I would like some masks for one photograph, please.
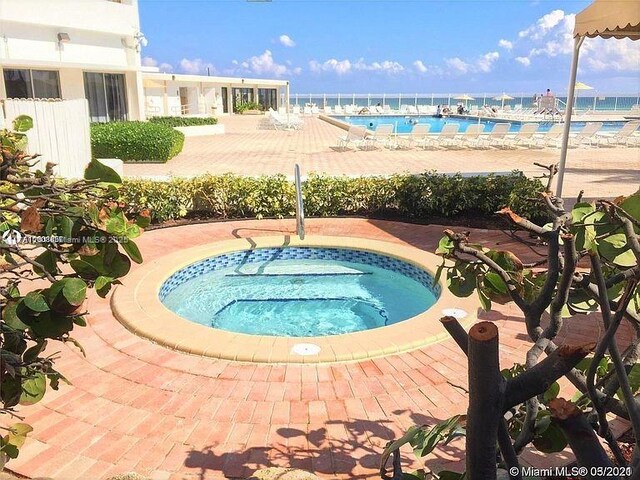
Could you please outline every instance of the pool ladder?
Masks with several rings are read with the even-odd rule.
[[[296,193],[296,232],[300,239],[304,240],[305,236],[304,215],[304,205],[302,193],[301,180],[300,168],[299,164],[295,164],[294,172]]]

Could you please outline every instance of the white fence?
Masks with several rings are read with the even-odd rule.
[[[4,100],[4,114],[6,126],[10,128],[13,121],[18,115],[28,115],[33,119],[34,127],[27,133],[28,141],[28,152],[32,154],[37,153],[41,155],[35,168],[43,170],[47,162],[51,162],[57,165],[54,170],[57,175],[68,178],[82,178],[84,170],[91,157],[88,104],[86,99],[62,100],[15,99]]]

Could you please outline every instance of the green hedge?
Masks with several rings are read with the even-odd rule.
[[[171,127],[186,127],[191,126],[214,125],[218,123],[217,118],[211,117],[191,117],[169,116],[158,116],[149,118],[149,122],[164,125]]]
[[[165,162],[176,155],[182,150],[184,142],[184,134],[168,126],[156,123],[133,121],[123,121],[125,122],[95,123],[91,125],[91,141],[93,158],[118,158],[126,162]]]
[[[510,205],[517,212],[535,221],[546,221],[546,215],[540,204],[526,199],[536,198],[543,187],[539,180],[528,179],[520,171],[507,175],[466,177],[429,172],[419,175],[394,175],[390,177],[332,177],[312,175],[303,183],[306,216],[329,216],[348,215],[371,216],[391,216],[426,221],[434,217],[490,217],[503,206]],[[230,174],[221,176],[206,175],[190,179],[176,179],[165,182],[142,180],[126,180],[121,190],[121,199],[135,209],[150,208],[155,223],[193,215],[218,219],[244,218],[282,217],[295,215],[295,186],[283,175],[256,177],[242,177]]]

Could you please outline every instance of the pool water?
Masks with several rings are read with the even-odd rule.
[[[375,130],[379,124],[393,124],[395,127],[394,131],[399,134],[410,133],[415,123],[426,123],[431,124],[429,133],[439,133],[445,124],[450,123],[454,123],[459,124],[459,131],[464,132],[470,125],[479,123],[477,119],[472,119],[457,117],[440,118],[427,115],[412,115],[408,116],[400,115],[369,115],[355,116],[332,116],[332,118],[336,118],[352,125],[364,126],[371,130]],[[510,132],[518,132],[524,123],[538,123],[540,132],[548,131],[554,123],[542,121],[538,122],[523,122],[516,120],[495,120],[481,119],[480,123],[485,124],[485,132],[490,132],[496,123],[503,123],[507,122],[511,123]],[[620,129],[625,122],[615,121],[603,122],[602,131],[615,131]],[[571,122],[571,131],[577,131],[584,127],[587,122]]]
[[[171,289],[160,297],[165,306],[182,317],[197,323],[234,332],[259,335],[297,337],[335,335],[382,327],[413,317],[426,310],[436,302],[434,288],[428,288],[423,280],[377,265],[352,261],[325,259],[275,259],[265,261],[242,262],[196,275]],[[392,262],[400,262],[395,259],[388,259]]]

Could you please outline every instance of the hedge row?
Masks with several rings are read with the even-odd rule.
[[[164,125],[171,127],[185,127],[192,126],[213,125],[217,124],[217,118],[211,117],[191,117],[169,116],[158,116],[149,118],[149,122]]]
[[[122,121],[124,122],[97,123],[91,124],[91,145],[93,158],[118,158],[126,162],[165,162],[176,155],[182,150],[184,142],[184,134],[171,127],[158,123],[134,121]]]
[[[545,213],[537,202],[532,202],[526,199],[536,198],[543,187],[539,180],[528,179],[519,171],[507,175],[464,177],[460,175],[447,175],[430,172],[418,175],[394,175],[390,177],[334,177],[311,175],[303,184],[306,215],[315,217],[346,215],[373,216],[389,215],[425,221],[432,217],[490,216],[503,206],[509,205],[517,212],[535,221],[545,221]],[[243,177],[229,174],[220,176],[207,175],[188,179],[174,179],[170,181],[128,180],[124,182],[119,198],[136,209],[149,208],[152,212],[152,220],[157,223],[196,214],[201,217],[222,219],[241,218],[283,217],[295,215],[295,185],[283,175],[256,177]]]

